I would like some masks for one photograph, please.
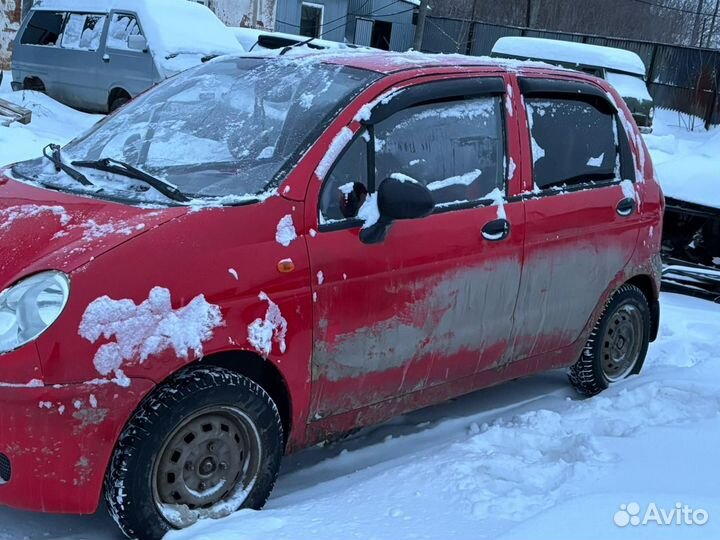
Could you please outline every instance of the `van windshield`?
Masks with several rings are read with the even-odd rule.
[[[317,58],[226,58],[207,63],[165,82],[100,122],[88,132],[70,143],[62,151],[62,160],[68,164],[80,161],[88,162],[108,158],[120,161],[173,184],[189,198],[253,197],[266,192],[286,164],[297,160],[333,116],[376,77],[375,73],[324,63]],[[128,190],[126,178],[80,166],[83,175],[104,190],[122,189],[137,194],[137,185]],[[16,172],[44,183],[51,183],[47,176],[55,170],[46,163],[31,162],[16,166]],[[78,186],[65,178],[64,183],[75,190]],[[146,196],[163,198],[151,190]],[[43,169],[29,172],[30,167]]]

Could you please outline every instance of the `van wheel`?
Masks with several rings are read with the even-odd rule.
[[[242,508],[260,509],[268,498],[276,480],[284,447],[282,422],[275,404],[266,392],[250,379],[225,369],[200,367],[186,370],[174,376],[143,401],[120,436],[105,479],[105,498],[110,513],[128,538],[143,540],[160,540],[168,531],[187,527],[200,519],[224,517]]]
[[[569,368],[568,375],[571,383],[581,394],[589,396],[596,395],[615,383],[640,372],[648,350],[651,330],[651,314],[648,302],[642,291],[637,286],[626,284],[618,289],[607,304],[602,316],[590,335],[579,360]]]
[[[130,101],[131,99],[127,94],[121,93],[117,97],[113,97],[109,104],[109,114],[115,111]]]

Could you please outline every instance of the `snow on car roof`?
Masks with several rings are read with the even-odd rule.
[[[142,28],[154,53],[163,57],[180,53],[211,55],[226,54],[244,51],[233,34],[208,8],[198,3],[185,0],[41,0],[32,9],[37,10],[68,11],[90,13],[108,13],[113,10],[134,12],[138,14]]]
[[[340,64],[385,74],[393,73],[409,69],[432,68],[440,68],[445,67],[462,69],[466,67],[483,67],[494,70],[518,71],[535,68],[546,70],[561,71],[578,75],[577,72],[568,70],[542,62],[500,58],[470,56],[458,54],[431,54],[416,52],[389,52],[374,50],[345,51],[329,50],[316,55],[317,59],[330,63]]]
[[[646,69],[642,60],[636,53],[623,49],[573,42],[540,38],[507,36],[498,39],[492,50],[493,54],[525,59],[535,59],[549,61],[555,61],[579,65],[600,67],[638,75],[645,77]]]

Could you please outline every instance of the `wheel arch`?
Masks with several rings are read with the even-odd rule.
[[[127,97],[128,99],[132,99],[131,93],[120,86],[113,86],[108,95],[107,106],[109,110],[111,105],[117,98],[123,97]]]
[[[23,78],[23,88],[27,90],[32,90],[40,92],[47,92],[47,87],[44,82],[40,77],[33,75],[29,75]]]

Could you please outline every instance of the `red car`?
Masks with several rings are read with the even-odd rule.
[[[48,146],[42,158],[13,165],[0,176],[0,343],[2,414],[0,425],[0,503],[17,508],[76,514],[94,513],[102,496],[123,532],[131,538],[155,539],[202,518],[223,516],[240,508],[260,508],[271,493],[282,455],[408,411],[535,372],[567,366],[571,383],[589,396],[641,370],[649,342],[658,334],[662,193],[645,146],[625,104],[605,81],[580,73],[518,63],[449,56],[349,53],[267,58],[222,57],[159,85],[63,148]]]

